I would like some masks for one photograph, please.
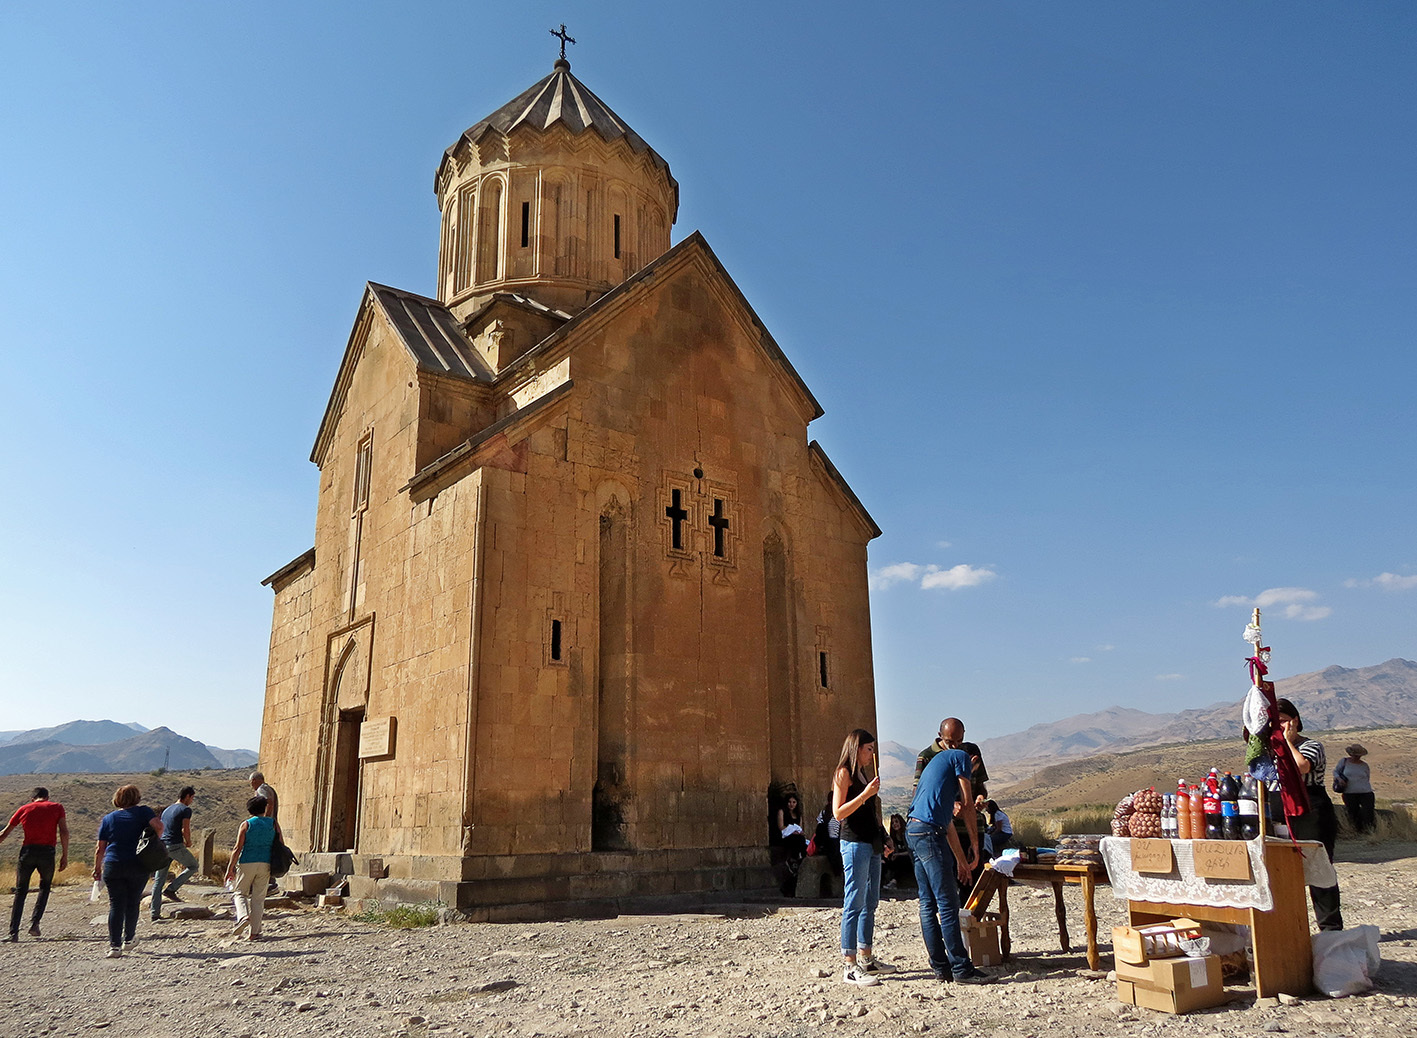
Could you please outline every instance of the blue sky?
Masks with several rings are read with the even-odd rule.
[[[548,72],[556,51],[547,29],[567,23],[574,71],[669,161],[683,193],[675,240],[701,229],[827,411],[811,428],[885,532],[870,549],[880,735],[922,744],[945,713],[958,713],[978,738],[1113,704],[1165,711],[1242,695],[1245,618],[1258,599],[1279,676],[1412,656],[1417,583],[1412,473],[1417,251],[1417,8],[1401,4],[1016,2],[912,4],[410,3],[9,4],[0,20],[0,436],[0,730],[103,717],[165,725],[218,746],[256,745],[272,602],[259,580],[311,545],[316,476],[307,456],[366,279],[432,293],[439,227],[431,180],[442,150],[467,127]]]

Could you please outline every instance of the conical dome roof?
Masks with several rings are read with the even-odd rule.
[[[506,135],[522,124],[544,132],[559,123],[576,135],[593,129],[606,141],[622,139],[636,152],[647,154],[654,164],[668,174],[669,164],[657,153],[607,105],[570,73],[570,63],[564,59],[557,59],[552,73],[471,127],[444,153],[449,159],[462,142],[474,143],[490,128]],[[676,194],[678,185],[670,176]]]

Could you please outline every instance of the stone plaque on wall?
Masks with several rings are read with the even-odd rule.
[[[365,720],[360,726],[359,747],[359,758],[364,759],[386,758],[394,756],[396,724],[396,719],[392,716],[385,718]]]

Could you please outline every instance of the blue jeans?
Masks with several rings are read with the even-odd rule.
[[[955,857],[948,843],[946,828],[912,819],[907,822],[907,841],[913,854],[918,891],[922,935],[932,969],[938,977],[960,976],[969,972],[972,964],[962,938],[959,923],[959,900]]]
[[[146,886],[147,876],[140,863],[134,861],[119,863],[105,862],[101,873],[109,895],[108,930],[111,947],[118,948],[126,941],[134,940],[143,895]]]
[[[194,855],[184,844],[163,844],[169,855],[169,863],[154,873],[150,908],[152,919],[160,918],[163,891],[175,892],[198,872],[199,865]],[[178,862],[183,868],[172,881],[168,882],[172,861]]]
[[[873,844],[844,840],[840,844],[843,866],[844,900],[841,928],[841,946],[843,955],[854,957],[858,948],[873,948],[875,911],[880,898],[882,855],[874,852]]]

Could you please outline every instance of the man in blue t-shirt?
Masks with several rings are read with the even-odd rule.
[[[179,799],[162,812],[163,832],[162,839],[170,861],[178,861],[183,870],[168,884],[170,863],[155,872],[151,894],[151,918],[155,921],[161,919],[161,906],[164,896],[168,901],[181,902],[177,890],[198,872],[199,863],[190,849],[191,843],[190,823],[195,792],[194,787],[186,786],[180,790]]]
[[[965,947],[959,925],[959,896],[957,876],[963,878],[978,864],[978,826],[972,810],[966,812],[966,825],[971,845],[966,859],[953,823],[956,802],[972,806],[971,760],[959,747],[965,728],[958,718],[948,718],[941,724],[941,740],[945,747],[931,757],[920,775],[907,822],[907,841],[914,856],[922,935],[932,968],[938,980],[980,984],[993,979],[973,965]]]

